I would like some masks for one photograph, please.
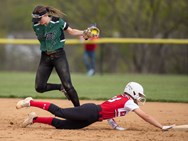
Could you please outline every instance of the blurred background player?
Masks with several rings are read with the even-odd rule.
[[[93,103],[89,103],[81,105],[81,106],[69,108],[61,108],[51,103],[47,102],[33,100],[31,97],[26,98],[25,100],[21,100],[16,104],[16,108],[19,109],[26,107],[37,107],[50,112],[56,116],[60,117],[65,119],[62,119],[54,117],[43,117],[37,116],[37,114],[33,112],[29,114],[29,115],[25,120],[22,125],[22,127],[26,127],[31,124],[35,123],[39,123],[48,124],[53,126],[58,129],[80,129],[90,125],[95,122],[114,118],[115,117],[126,116],[124,115],[128,114],[131,110],[144,120],[149,123],[160,129],[165,130],[167,130],[173,127],[172,125],[166,126],[164,126],[151,116],[147,114],[142,110],[139,107],[139,103],[143,103],[146,101],[144,91],[142,86],[138,83],[134,82],[130,82],[125,86],[124,93],[116,96],[106,101],[99,105],[97,105]]]
[[[85,43],[84,45],[84,49],[83,60],[85,67],[87,71],[87,75],[89,76],[93,76],[95,73],[95,68],[96,62],[95,64],[96,60],[96,55],[95,51],[96,53],[97,44],[95,43]],[[94,38],[87,39],[93,41],[97,39],[95,36]],[[82,41],[83,39],[83,37],[79,37],[81,38]]]

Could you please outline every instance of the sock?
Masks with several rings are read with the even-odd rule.
[[[30,106],[37,107],[45,110],[49,110],[48,109],[51,103],[47,102],[44,102],[31,100],[30,102]]]
[[[33,123],[40,123],[47,124],[51,125],[53,118],[54,117],[37,117],[33,119]]]

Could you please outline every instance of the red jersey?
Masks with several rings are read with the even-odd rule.
[[[139,106],[135,103],[134,102],[132,98],[127,95],[123,94],[122,95],[118,95],[104,102],[100,105],[102,109],[100,113],[102,116],[102,120],[108,119],[120,116],[124,116],[129,112],[135,109],[139,108]]]
[[[97,45],[98,44],[93,43],[95,44],[85,44],[85,50],[88,51],[94,51],[96,49]]]
[[[93,43],[89,44],[85,44],[85,50],[88,51],[94,51],[96,49],[97,45],[96,43]],[[93,39],[89,39],[92,40],[96,40],[98,38],[91,38]]]

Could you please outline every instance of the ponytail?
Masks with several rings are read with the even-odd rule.
[[[48,14],[52,16],[59,17],[61,18],[65,16],[65,13],[64,13],[58,9],[51,7],[47,6],[45,7]]]

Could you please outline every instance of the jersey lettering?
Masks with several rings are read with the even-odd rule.
[[[113,102],[121,99],[121,97],[115,97],[117,96],[113,97],[113,98],[108,100],[108,102]]]

